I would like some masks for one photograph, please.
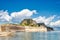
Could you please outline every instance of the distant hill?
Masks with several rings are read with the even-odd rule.
[[[33,27],[38,26],[36,22],[37,21],[35,21],[31,19],[24,19],[20,24],[23,26],[33,26],[31,27],[35,26]]]
[[[41,27],[41,25],[46,28],[47,28],[47,31],[53,31],[54,29],[45,25],[44,23],[38,23],[35,21],[31,19],[24,19],[20,24],[20,25],[25,26],[37,27]]]
[[[46,26],[44,23],[37,23],[39,27],[42,25],[47,28],[47,31],[52,31],[55,30],[51,27]]]

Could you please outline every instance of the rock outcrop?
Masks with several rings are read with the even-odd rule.
[[[48,29],[47,30],[47,31],[51,31],[55,30],[51,27],[46,26],[44,23],[37,23],[39,27],[43,26]]]
[[[38,26],[36,22],[37,21],[35,21],[31,19],[24,19],[20,24],[23,26],[33,26],[31,27],[35,26],[34,27]]]
[[[34,27],[38,27],[42,30],[43,29],[44,31],[44,29],[48,31],[53,31],[54,29],[45,25],[44,23],[38,23],[35,21],[31,19],[24,19],[20,24],[23,26],[29,26]]]

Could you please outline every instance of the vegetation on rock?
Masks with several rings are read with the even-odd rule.
[[[38,23],[39,28],[41,24],[42,25],[46,27],[48,32],[49,31],[53,30],[51,31],[55,30],[51,27],[46,26],[44,23]]]
[[[30,26],[34,27],[38,26],[36,22],[34,20],[30,19],[24,19],[20,24],[23,26]]]

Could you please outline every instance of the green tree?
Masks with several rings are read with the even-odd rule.
[[[24,19],[20,24],[23,26],[37,26],[37,24],[34,20],[30,19]]]

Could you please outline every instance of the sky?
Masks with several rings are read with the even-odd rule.
[[[38,23],[45,23],[45,24],[50,26],[53,27],[60,27],[60,0],[0,0],[0,24],[7,23],[20,23],[23,19],[27,18],[31,18],[37,22]]]

